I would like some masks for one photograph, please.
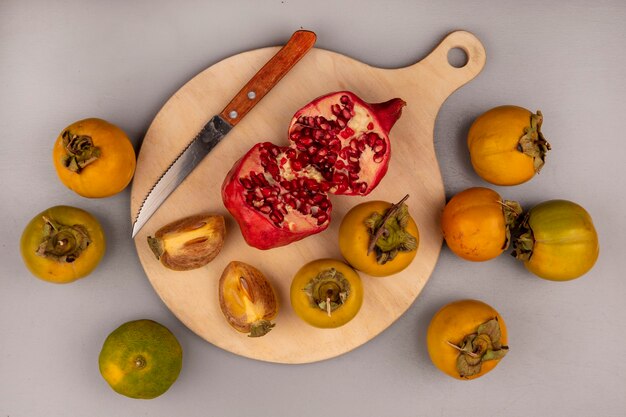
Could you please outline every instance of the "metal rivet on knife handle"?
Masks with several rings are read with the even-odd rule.
[[[232,125],[236,125],[278,82],[313,46],[316,40],[316,36],[314,32],[301,30],[294,33],[286,45],[277,52],[239,92],[220,114],[221,117]],[[236,118],[229,117],[232,109],[237,109],[238,114]],[[250,98],[249,93],[254,93],[256,99]]]
[[[256,97],[256,93],[253,91],[249,91],[247,95],[250,100],[254,100]]]
[[[229,118],[232,119],[236,119],[238,116],[238,112],[234,110],[229,112]]]

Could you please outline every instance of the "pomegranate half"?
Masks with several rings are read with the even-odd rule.
[[[249,245],[261,249],[267,249],[283,246],[326,229],[330,222],[332,206],[327,193],[349,195],[367,195],[376,187],[387,171],[391,149],[388,133],[400,116],[405,102],[398,98],[383,103],[371,104],[365,102],[351,92],[341,91],[319,97],[296,112],[290,124],[288,133],[290,145],[281,147],[269,142],[258,143],[238,160],[225,178],[222,188],[222,196],[225,206],[239,224],[244,238]]]

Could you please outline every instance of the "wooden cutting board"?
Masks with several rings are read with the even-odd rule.
[[[375,68],[340,54],[313,48],[201,163],[171,195],[136,236],[135,242],[140,261],[154,289],[169,308],[187,327],[212,344],[239,355],[260,360],[283,363],[308,363],[334,357],[354,349],[378,335],[404,313],[415,300],[427,281],[436,263],[442,244],[439,219],[445,200],[444,188],[435,153],[433,137],[436,115],[448,96],[477,75],[485,65],[485,51],[479,40],[468,32],[458,31],[450,34],[423,60],[406,68],[392,69]],[[368,102],[382,102],[398,96],[408,103],[390,135],[392,154],[388,173],[376,189],[366,197],[331,196],[333,208],[331,224],[326,231],[285,247],[264,251],[247,246],[238,227],[223,205],[220,192],[223,179],[236,160],[257,142],[268,140],[280,145],[288,144],[287,129],[292,116],[299,108],[318,96],[338,90],[350,90]],[[294,274],[304,263],[321,258],[341,258],[337,242],[339,225],[344,214],[356,204],[371,200],[399,201],[407,193],[411,195],[407,203],[420,231],[420,242],[416,258],[410,266],[398,275],[378,279],[361,273],[364,287],[364,301],[361,311],[351,322],[337,329],[317,329],[300,320],[289,305],[289,287]],[[210,118],[221,110],[239,90],[280,48],[270,47],[238,54],[213,65],[193,78],[170,98],[154,119],[142,143],[131,193],[131,220],[133,220],[145,196],[159,177]],[[250,338],[233,330],[227,323],[220,310],[217,291],[219,278],[226,265],[233,259],[248,263],[263,271],[275,288],[281,305],[275,328],[263,338]],[[177,219],[202,212],[218,213],[226,217],[227,235],[222,252],[209,265],[193,271],[175,272],[164,268],[149,249],[145,238],[162,226]],[[448,52],[459,47],[468,57],[467,63],[460,69],[448,62]]]

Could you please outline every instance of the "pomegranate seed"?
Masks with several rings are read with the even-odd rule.
[[[349,97],[346,95],[342,95],[340,98],[340,102],[344,104],[346,104],[350,102]]]
[[[341,110],[341,109],[340,105],[336,104],[333,104],[331,107],[331,112],[336,116],[340,114]]]
[[[368,130],[372,130],[374,127],[374,126],[373,122],[369,122],[371,123],[368,123],[367,128]]]
[[[313,203],[317,205],[318,204],[322,202],[325,198],[325,196],[321,194],[316,194],[312,199]]]
[[[320,213],[317,219],[317,225],[320,225],[324,223],[328,220],[328,216],[327,213]]]
[[[296,160],[295,160],[291,162],[291,166],[294,171],[300,171],[302,168],[302,164],[300,161]]]
[[[361,168],[362,167],[358,164],[354,164],[346,166],[346,170],[350,173],[354,174],[358,174],[360,172]]]
[[[289,212],[288,211],[284,203],[278,203],[276,206],[276,210],[277,210],[283,214],[284,215],[285,215]]]
[[[345,128],[345,127],[347,124],[345,120],[341,119],[337,119],[337,124],[341,129]]]
[[[375,163],[379,163],[383,161],[384,157],[384,153],[378,153],[374,155],[373,160]]]
[[[339,139],[335,138],[334,139],[330,141],[328,145],[330,150],[334,152],[336,152],[340,150],[341,148],[341,142]]]
[[[272,164],[274,165],[269,165],[267,168],[268,171],[274,180],[278,181],[280,178],[280,171],[278,167],[279,166]]]
[[[305,166],[309,164],[310,160],[309,156],[307,154],[303,153],[299,154],[296,160],[300,162],[302,166]]]
[[[342,115],[344,119],[348,120],[354,115],[352,114],[351,114],[350,110],[344,108],[342,111],[341,115]]]
[[[248,178],[240,178],[240,182],[242,186],[246,189],[252,189],[253,187],[252,183],[251,182]]]
[[[311,155],[316,155],[318,151],[318,148],[315,146],[310,146],[307,151]]]
[[[276,225],[280,226],[284,219],[284,217],[281,213],[274,211],[273,210],[269,217]]]
[[[265,205],[261,207],[260,206],[259,211],[265,214],[269,214],[271,211],[272,210],[270,206]]]

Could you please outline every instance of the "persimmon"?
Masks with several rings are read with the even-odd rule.
[[[545,165],[545,157],[551,146],[540,131],[544,115],[539,111],[535,114],[519,106],[506,105],[494,108],[484,113],[477,118],[469,129],[467,142],[472,165],[476,173],[486,181],[496,185],[515,185],[523,183],[531,179]]]
[[[21,255],[26,266],[34,276],[46,281],[56,283],[68,283],[84,277],[91,273],[97,266],[105,253],[105,238],[102,227],[96,218],[85,210],[68,206],[54,206],[40,213],[31,220],[22,233],[20,245]]]
[[[358,273],[348,265],[343,262],[332,259],[320,259],[308,263],[298,270],[293,279],[290,290],[290,299],[292,307],[298,316],[310,325],[321,328],[334,328],[342,326],[354,318],[360,309],[363,301],[363,287]]]
[[[109,197],[122,191],[130,182],[133,177],[136,166],[136,158],[134,149],[128,137],[122,129],[104,120],[96,118],[89,118],[72,123],[61,132],[56,141],[53,148],[53,162],[58,176],[63,184],[81,196],[91,198]]]
[[[392,204],[385,201],[373,201],[362,203],[349,210],[342,220],[339,230],[339,247],[342,254],[348,263],[356,269],[372,276],[386,276],[398,273],[410,265],[416,255],[419,242],[419,234],[417,225],[409,213],[408,207],[404,202],[408,196],[397,204]]]
[[[493,370],[509,349],[507,345],[508,338],[507,327],[502,317],[494,308],[483,302],[476,300],[461,300],[447,304],[443,307],[433,316],[427,331],[427,346],[430,358],[435,366],[444,373],[456,379],[469,380],[477,378]]]
[[[473,187],[465,190],[453,196],[443,209],[441,221],[442,232],[447,245],[453,253],[462,258],[472,261],[485,261],[495,258],[508,248],[511,237],[511,231],[522,211],[521,206],[516,201],[503,200],[498,193],[490,189],[482,187]]]
[[[565,200],[549,200],[541,203],[532,208],[526,215],[521,226],[522,233],[517,237],[513,243],[514,250],[513,255],[524,262],[525,267],[537,276],[548,280],[563,281],[578,278],[588,272],[594,265],[599,255],[599,245],[598,236],[591,217],[585,209],[576,203]]]

